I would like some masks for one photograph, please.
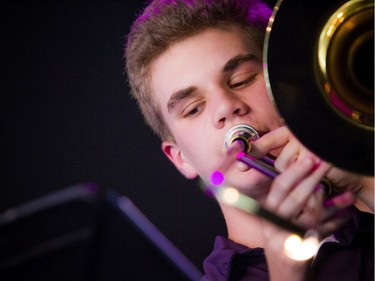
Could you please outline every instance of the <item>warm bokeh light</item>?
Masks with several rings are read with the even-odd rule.
[[[311,258],[317,253],[319,246],[319,241],[315,235],[308,236],[308,237],[304,239],[297,235],[293,234],[286,239],[286,240],[284,244],[284,251],[287,256],[292,259],[301,261],[310,259]]]
[[[223,201],[229,204],[233,204],[237,202],[239,199],[239,193],[236,189],[232,188],[229,188],[225,189],[222,195],[223,197]]]

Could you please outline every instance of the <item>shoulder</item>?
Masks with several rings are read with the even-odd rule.
[[[267,269],[263,248],[256,248],[252,249],[237,243],[223,236],[216,236],[213,250],[204,261],[203,266],[205,275],[201,281],[213,280],[218,281],[225,280],[229,280],[228,278],[239,271],[243,271],[246,267],[247,275],[252,276],[253,280],[264,280],[257,278],[259,271],[263,275],[267,273]],[[253,273],[251,269],[254,266],[258,268]]]

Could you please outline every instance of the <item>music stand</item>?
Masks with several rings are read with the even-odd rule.
[[[134,280],[138,281],[147,280],[176,280],[197,281],[201,279],[202,274],[176,246],[154,226],[129,198],[110,190],[105,192],[101,190],[94,184],[82,184],[61,190],[8,210],[0,215],[0,280],[67,280],[71,281],[80,280],[96,280],[100,281],[119,280]]]

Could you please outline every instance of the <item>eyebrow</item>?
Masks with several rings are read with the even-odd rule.
[[[234,70],[240,65],[245,62],[251,61],[255,62],[259,61],[257,57],[253,54],[248,53],[250,54],[241,54],[234,57],[229,60],[224,66],[222,70],[224,72],[229,72]],[[193,87],[188,87],[188,88],[180,90],[172,94],[167,104],[167,109],[170,114],[182,100],[188,97],[194,92],[195,88]]]
[[[171,113],[178,104],[181,101],[192,94],[195,88],[193,87],[188,87],[188,88],[180,90],[172,94],[167,104],[167,108],[169,113]]]
[[[231,59],[225,64],[223,68],[223,72],[228,72],[232,71],[238,67],[240,65],[245,62],[251,61],[256,62],[260,61],[259,60],[254,54],[248,53],[250,54],[241,54],[236,56]]]

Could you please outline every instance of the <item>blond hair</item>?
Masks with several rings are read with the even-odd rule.
[[[166,50],[171,44],[198,33],[210,27],[216,27],[228,24],[234,24],[246,30],[261,50],[263,42],[264,32],[272,11],[269,6],[260,0],[156,0],[151,2],[135,20],[127,37],[125,52],[126,71],[130,88],[131,95],[135,98],[146,122],[157,136],[164,140],[173,140],[173,136],[165,122],[152,96],[150,66],[152,60]]]

